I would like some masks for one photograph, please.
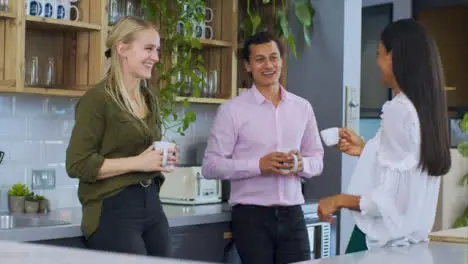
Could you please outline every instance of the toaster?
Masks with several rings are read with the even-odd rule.
[[[221,196],[221,181],[214,179],[207,179],[203,177],[200,166],[190,166],[188,167],[175,167],[173,171],[168,173],[164,173],[165,177],[165,180],[160,190],[160,198],[162,203],[191,205],[219,203],[222,201]]]

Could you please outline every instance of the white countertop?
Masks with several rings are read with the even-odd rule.
[[[326,259],[320,259],[297,263],[298,264],[468,264],[468,244],[454,243],[430,242],[426,243],[417,244],[406,247],[397,247],[374,249],[366,251],[343,255],[333,257]]]
[[[80,264],[85,263],[89,264],[98,263],[126,264],[130,263],[147,264],[153,264],[157,263],[164,264],[200,264],[205,263],[173,259],[167,259],[144,256],[140,256],[117,253],[111,253],[99,251],[42,245],[12,241],[0,241],[0,254],[2,263],[15,264]],[[300,262],[302,264],[414,264],[460,264],[467,263],[468,259],[468,248],[467,244],[430,242],[406,247],[374,249],[372,250],[322,259]]]
[[[146,264],[201,264],[205,262],[198,262],[182,260],[133,255],[117,253],[111,253],[99,251],[61,247],[34,244],[21,242],[7,241],[0,241],[0,255],[1,263],[10,264],[80,264],[84,263],[89,264],[99,264],[103,263],[110,264],[129,264],[131,263]]]
[[[4,229],[0,229],[0,240],[28,241],[32,241],[56,239],[78,237],[82,236],[81,226],[82,212],[81,207],[57,209],[46,214],[34,214],[30,217],[41,217],[49,219],[66,221],[71,223],[64,225],[20,228]],[[195,225],[216,223],[231,222],[231,207],[226,203],[219,204],[197,205],[175,205],[163,204],[163,209],[167,216],[170,227],[188,226]],[[317,205],[316,201],[309,201],[301,207],[306,214],[316,213]],[[0,214],[9,214],[7,211]]]

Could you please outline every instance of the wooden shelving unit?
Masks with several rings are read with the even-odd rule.
[[[27,15],[23,1],[9,1],[8,13],[0,12],[0,44],[6,48],[0,50],[0,92],[6,92],[63,96],[71,96],[75,97],[83,95],[87,88],[92,86],[101,78],[103,59],[103,28],[107,22],[105,14],[105,0],[81,0],[76,3],[80,12],[79,21],[53,19]],[[47,82],[48,65],[53,62],[53,83]],[[70,19],[74,19],[74,14],[72,10]],[[33,65],[33,58],[37,63]]]
[[[212,98],[194,97],[183,97],[181,96],[176,98],[176,101],[182,102],[186,100],[188,100],[188,102],[194,103],[213,104],[220,104],[224,103],[227,99],[217,98]]]
[[[105,44],[105,39],[112,26],[108,26],[107,13],[108,0],[81,0],[76,3],[80,11],[79,21],[67,20],[60,20],[26,15],[24,1],[9,1],[9,12],[0,12],[0,45],[6,48],[0,50],[0,93],[19,93],[77,97],[81,96],[101,78],[107,67],[107,60],[104,56]],[[213,70],[217,71],[219,80],[218,91],[215,97],[178,97],[177,101],[182,102],[186,100],[192,103],[209,104],[220,104],[233,97],[237,96],[239,87],[247,87],[243,81],[245,77],[243,62],[238,56],[239,50],[238,21],[245,12],[245,0],[206,0],[206,5],[213,10],[213,20],[206,23],[213,28],[213,39],[200,39],[202,47],[200,51],[204,59],[205,67],[208,71]],[[50,57],[54,62],[55,83],[46,88],[46,75]],[[31,84],[31,65],[32,58],[37,58],[38,82]],[[71,18],[74,19],[74,12],[72,12]]]
[[[0,19],[8,18],[13,19],[17,16],[14,13],[10,12],[2,12],[4,11],[0,12]]]
[[[26,27],[31,29],[54,30],[77,31],[100,31],[103,27],[100,25],[77,21],[66,21],[54,19],[40,17],[34,16],[26,16]]]

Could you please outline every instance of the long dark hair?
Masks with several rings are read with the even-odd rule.
[[[414,19],[402,19],[387,26],[381,36],[382,43],[387,51],[392,53],[393,72],[400,89],[411,101],[415,107],[419,116],[421,133],[420,159],[419,166],[430,175],[437,176],[446,174],[449,170],[451,165],[448,117],[442,67],[437,46],[434,40],[422,25]]]

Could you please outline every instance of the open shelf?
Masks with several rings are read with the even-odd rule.
[[[232,42],[219,40],[205,39],[200,39],[200,43],[204,46],[213,47],[231,47],[233,46]]]
[[[40,29],[45,30],[59,30],[82,31],[100,31],[102,27],[100,25],[83,22],[76,21],[62,20],[46,18],[35,16],[26,16],[26,24],[28,28]]]
[[[224,103],[227,99],[217,98],[212,98],[194,97],[178,97],[177,96],[176,101],[181,102],[185,101],[187,98],[188,102],[194,103],[213,104],[220,104]]]
[[[0,18],[7,18],[12,19],[16,18],[16,15],[10,12],[0,12]]]
[[[50,95],[57,96],[76,97],[80,97],[87,91],[83,90],[61,89],[46,88],[32,87],[25,87],[23,91],[25,93],[31,94]]]

